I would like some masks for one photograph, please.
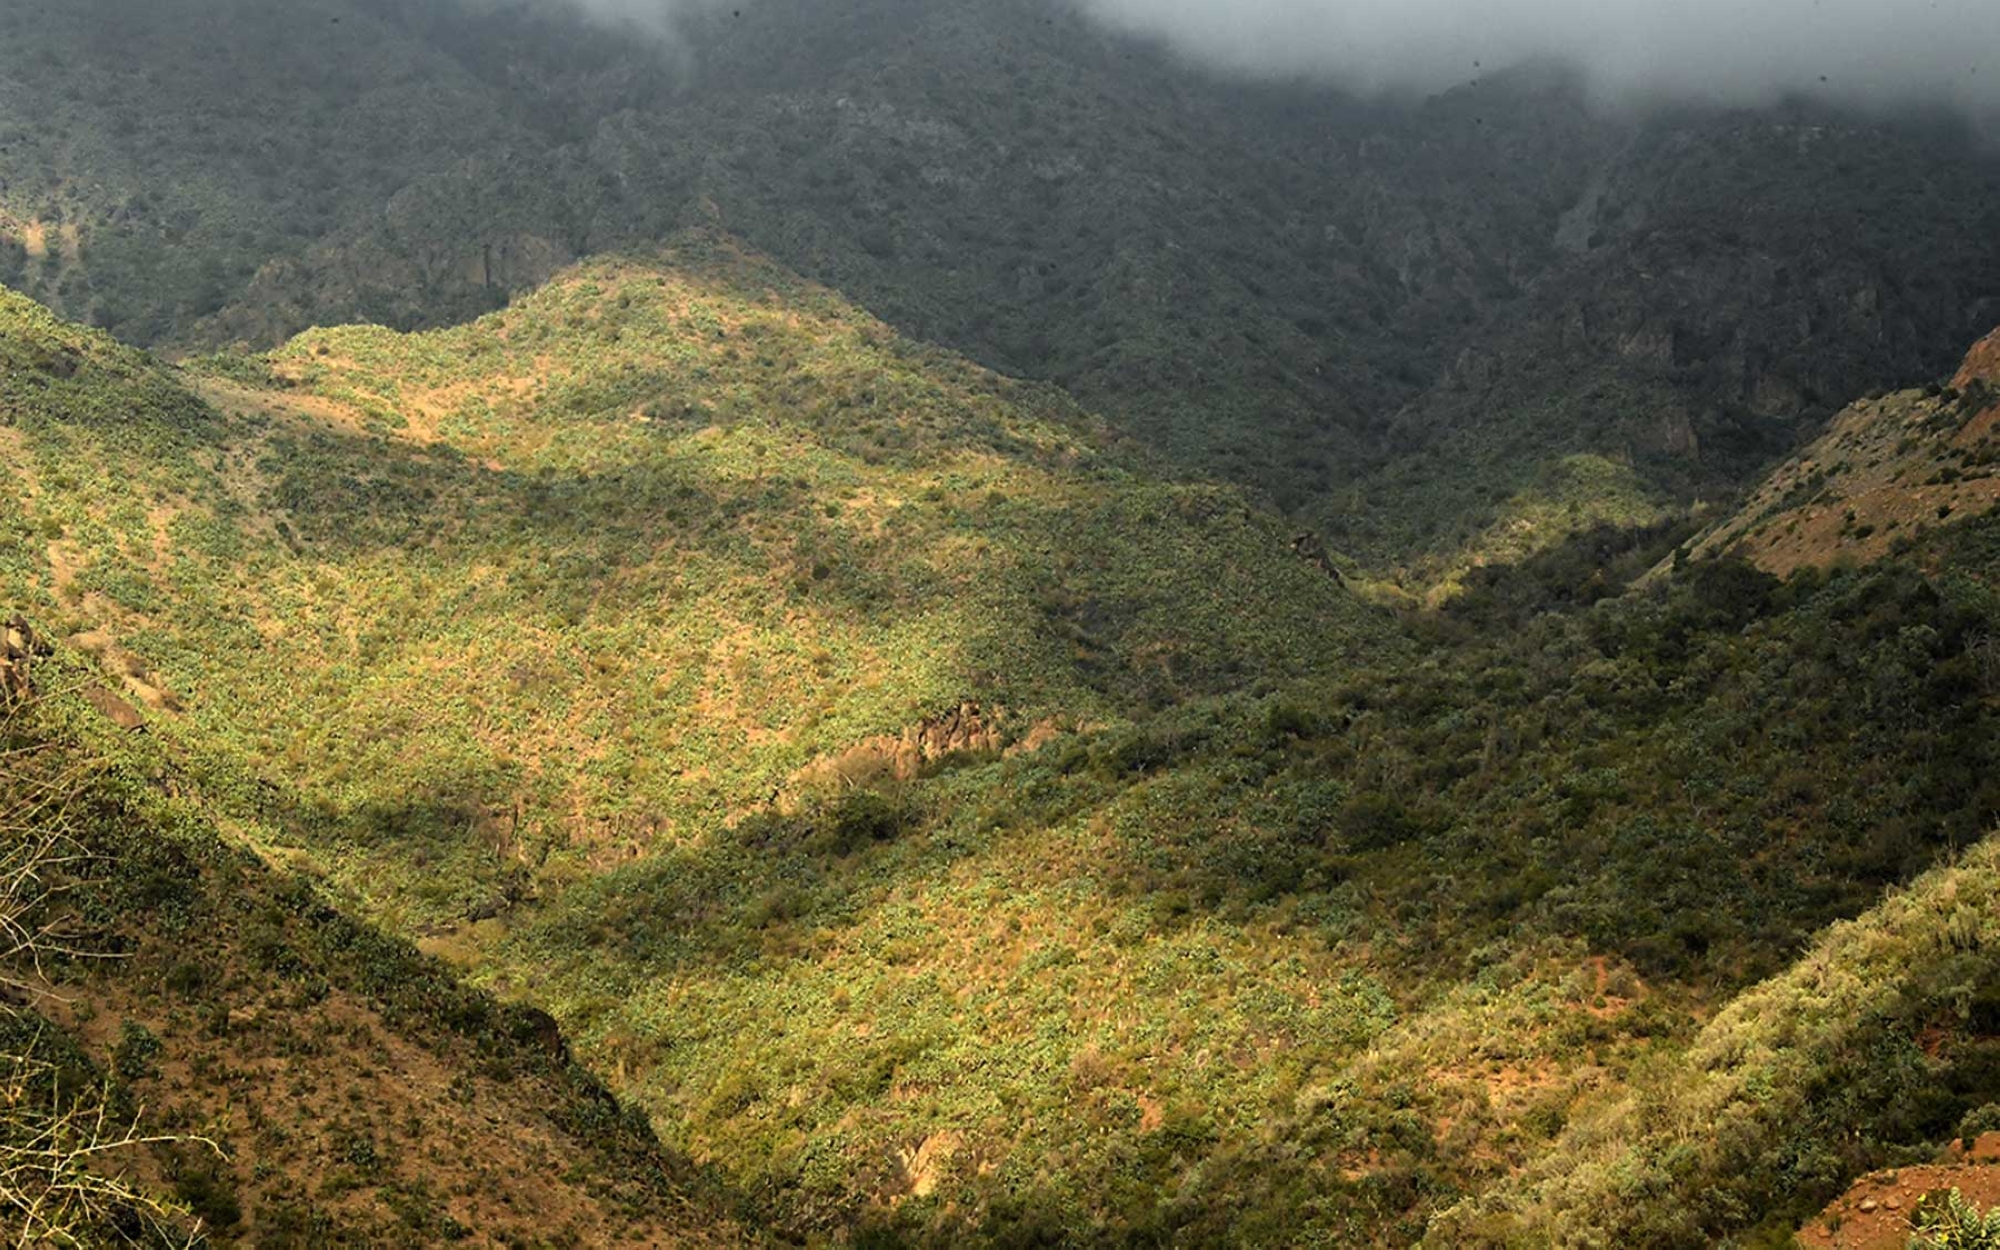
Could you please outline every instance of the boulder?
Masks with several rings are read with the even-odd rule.
[[[129,732],[142,732],[147,725],[143,715],[129,703],[109,690],[99,686],[92,686],[83,691],[86,702],[120,728]]]

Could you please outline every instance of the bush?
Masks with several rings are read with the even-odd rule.
[[[1919,1205],[1912,1219],[1918,1235],[1911,1242],[1911,1250],[2000,1250],[2000,1210],[1982,1212],[1965,1200],[1960,1190],[1955,1188],[1945,1193],[1927,1195]]]
[[[900,797],[873,790],[855,790],[844,795],[825,813],[817,818],[818,828],[812,848],[844,857],[873,844],[892,841],[914,825],[915,813]]]
[[[120,1078],[127,1082],[148,1079],[157,1074],[157,1059],[163,1047],[157,1036],[142,1023],[127,1019],[122,1025],[120,1040],[114,1053],[113,1062],[114,1069]]]

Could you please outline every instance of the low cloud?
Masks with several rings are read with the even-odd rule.
[[[1307,77],[1363,91],[1436,91],[1529,60],[1555,60],[1579,67],[1599,93],[1613,97],[1647,96],[1753,103],[1792,93],[1866,105],[1945,104],[1987,117],[2000,116],[2000,0],[1073,0],[1087,13],[1126,31],[1164,39],[1192,58],[1223,69],[1266,77]]]
[[[670,30],[676,20],[690,13],[722,7],[726,0],[556,0],[595,19],[616,24],[633,25],[656,31]]]
[[[1088,15],[1127,33],[1163,40],[1193,60],[1224,71],[1268,78],[1306,78],[1366,93],[1435,92],[1526,62],[1551,60],[1581,69],[1600,96],[1758,103],[1793,93],[1866,106],[1938,105],[2000,123],[2000,0],[1067,0]],[[557,0],[598,19],[666,30],[687,13],[744,5],[756,0]]]

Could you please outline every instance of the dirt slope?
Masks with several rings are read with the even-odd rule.
[[[1872,561],[1917,538],[1926,530],[1990,512],[2000,498],[2000,331],[1976,345],[1950,384],[1863,399],[1839,413],[1821,436],[1769,476],[1735,512],[1700,536],[1689,553],[1697,558],[1734,550],[1767,571],[1783,575],[1802,566],[1823,566],[1842,559]]]

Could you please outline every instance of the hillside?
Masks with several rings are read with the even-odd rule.
[[[527,7],[336,0],[274,6],[241,0],[94,0],[17,6],[0,20],[0,279],[139,344],[269,346],[312,325],[355,320],[435,327],[493,308],[586,255],[662,241],[691,223],[725,229],[917,338],[1061,387],[1186,474],[1243,485],[1374,569],[1402,567],[1420,584],[1495,551],[1482,536],[1574,455],[1634,462],[1637,493],[1576,511],[1548,508],[1538,547],[1623,512],[1631,497],[1686,500],[1742,485],[1851,395],[1939,376],[1950,362],[1941,349],[1991,327],[2000,293],[2000,166],[1948,123],[1863,120],[1810,106],[1618,116],[1590,110],[1576,85],[1542,71],[1478,79],[1419,106],[1365,102],[1298,86],[1248,87],[1209,79],[1154,46],[1109,35],[1054,1],[767,0],[693,21],[665,48]]]
[[[270,868],[220,836],[187,794],[190,776],[142,737],[125,736],[76,693],[95,680],[72,653],[58,649],[21,665],[42,699],[10,691],[0,726],[0,845],[10,882],[1,906],[9,932],[0,1050],[9,1096],[0,1114],[0,1222],[27,1235],[65,1210],[49,1180],[96,1176],[120,1181],[135,1197],[93,1202],[54,1244],[140,1244],[144,1218],[167,1239],[199,1229],[205,1245],[560,1244],[639,1247],[746,1244],[718,1188],[659,1147],[651,1132],[575,1062],[552,1019],[465,988],[446,967],[332,909],[307,880]],[[92,1150],[94,1154],[24,1181],[26,1151]],[[34,1217],[16,1203],[38,1192],[44,1204]]]
[[[10,592],[127,673],[130,698],[173,713],[190,690],[184,723],[277,781],[344,879],[407,880],[398,905],[424,924],[458,921],[546,867],[612,864],[805,788],[814,762],[976,707],[963,735],[924,752],[989,748],[1225,688],[1341,666],[1387,624],[1289,547],[1290,534],[1218,488],[1160,485],[1100,451],[1103,428],[1056,394],[1006,381],[904,342],[834,298],[720,243],[699,237],[664,262],[600,261],[468,327],[412,337],[370,329],[314,331],[266,360],[225,363],[190,392],[176,376],[11,302],[14,415],[9,468],[33,545],[15,554]],[[410,873],[410,856],[418,839],[455,871]]]
[[[10,596],[91,657],[90,725],[142,724],[176,812],[460,967],[477,985],[552,1013],[589,1069],[646,1113],[667,1149],[713,1171],[753,1223],[796,1235],[992,1241],[1411,1242],[1489,1208],[1515,1211],[1529,1237],[1567,1226],[1526,1200],[1541,1160],[1702,1052],[1704,1022],[1788,967],[1825,926],[1857,916],[2000,821],[1992,655],[2000,556],[1990,519],[1928,535],[1906,558],[1779,581],[1733,560],[1705,560],[1634,597],[1615,592],[1680,540],[1673,528],[1588,537],[1516,565],[1470,570],[1447,608],[1399,622],[1368,608],[1230,491],[1164,482],[1067,398],[909,343],[825,290],[705,232],[662,252],[590,262],[477,322],[415,336],[362,326],[309,332],[267,356],[211,356],[177,370],[7,296],[0,333]],[[1992,1096],[1977,1014],[1923,1024],[1964,1042],[1964,1067],[1898,1062],[1857,1103],[1813,1101],[1837,1055],[1771,1077],[1803,1110],[1744,1146],[1740,1201],[1701,1216],[1713,1232],[1807,1215],[1854,1174],[1931,1148]],[[440,1063],[384,1038],[364,980],[296,1027],[374,1037],[363,1068],[408,1074],[420,1110]],[[381,1133],[387,1163],[359,1173],[387,1206],[324,1200],[343,1219],[432,1219]],[[1663,1228],[1705,1173],[1671,1170],[1649,1195],[1593,1216],[1609,1228]],[[193,1065],[214,1051],[162,999],[132,992],[119,1008]],[[309,1194],[352,1180],[319,1144],[264,1145]],[[216,976],[262,1017],[273,977],[223,951]],[[1756,1161],[1800,1142],[1849,1142],[1804,1179]],[[259,897],[264,869],[242,859],[222,893]],[[245,1210],[291,1200],[243,1181]],[[578,1198],[580,1236],[613,1227]],[[158,1098],[190,1087],[162,1063]]]
[[[1612,105],[1554,67],[1482,73],[1422,100],[1220,78],[1057,0],[775,0],[695,6],[664,35],[538,0],[16,0],[0,10],[0,943],[0,1111],[0,1218],[25,1215],[10,1161],[52,1114],[175,1137],[114,1150],[83,1244],[202,1224],[215,1245],[1757,1246],[1905,1231],[1873,1195],[1982,1171],[2000,1120],[2000,475],[2000,333],[2000,265],[2000,157],[1950,117],[1783,100],[1753,108]]]
[[[1509,1245],[1522,1228],[1533,1228],[1559,1244],[1708,1244],[1749,1215],[1766,1217],[1767,1232],[1786,1232],[1800,1213],[1770,1206],[1774,1194],[1822,1186],[1852,1164],[1842,1159],[1848,1129],[1859,1144],[1910,1133],[1928,1121],[1939,1136],[1963,1126],[1976,1137],[2000,1110],[1990,1102],[1952,1124],[1951,1094],[1970,1088],[1987,1094],[2000,1046],[1994,1035],[2000,972],[1992,963],[2000,901],[2000,844],[1988,839],[1852,922],[1833,927],[1786,973],[1745,993],[1700,1031],[1682,1061],[1650,1075],[1646,1088],[1599,1104],[1580,1117],[1519,1180],[1431,1226],[1431,1245]],[[1667,1189],[1695,1200],[1633,1218],[1630,1195]]]
[[[1711,525],[1689,548],[1695,559],[1728,551],[1782,576],[1806,564],[1822,566],[1836,560],[1872,560],[1910,547],[1928,531],[1988,513],[2000,499],[2000,332],[1977,344],[1949,383],[1877,396],[1854,404],[1836,416],[1821,435],[1772,473],[1731,516]]]

